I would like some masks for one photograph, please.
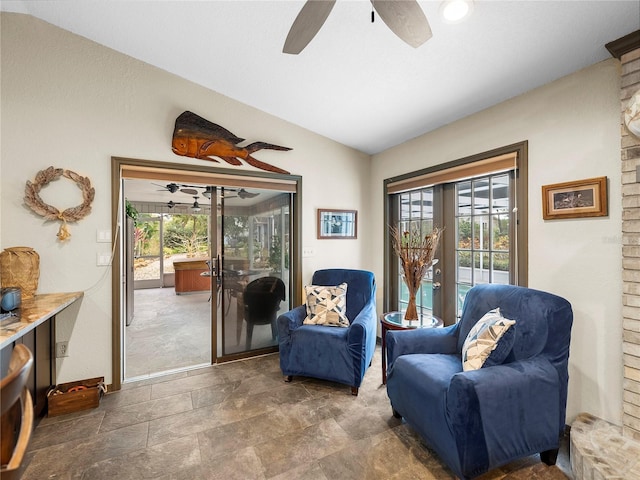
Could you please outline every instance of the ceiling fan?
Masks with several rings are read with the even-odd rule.
[[[189,203],[179,202],[170,201],[166,204],[169,209],[178,208],[185,208],[189,207],[192,213],[199,213],[203,207],[208,210],[209,205],[200,204],[198,200],[200,196],[193,196],[194,200],[193,204]]]
[[[373,7],[384,22],[401,40],[415,48],[426,42],[432,35],[430,26],[424,13],[416,0],[371,0]],[[307,0],[292,25],[284,44],[283,53],[292,54],[299,54],[315,36],[322,26],[333,8],[336,0]],[[375,16],[372,11],[372,22]]]
[[[180,189],[180,185],[179,185],[175,183],[170,183],[166,185],[161,185],[154,183],[152,184],[163,188],[162,189],[158,191],[163,191],[165,190],[171,192],[169,193],[174,193]]]
[[[245,188],[240,188],[239,190],[229,189],[225,189],[225,191],[230,192],[237,192],[237,194],[235,195],[230,195],[224,194],[224,198],[228,199],[235,198],[239,198],[245,200],[243,199],[253,198],[261,194],[258,192],[249,192],[244,189]]]
[[[202,189],[202,195],[208,199],[210,199],[214,191],[215,187],[209,186],[202,186],[171,183],[165,185],[153,184],[157,186],[162,187],[162,191],[168,191],[173,194],[179,191],[188,195],[195,196],[201,193],[196,189]],[[238,190],[232,189],[224,189],[233,192],[237,192],[237,195],[230,196],[226,196],[226,198],[240,198],[242,199],[253,198],[259,195],[259,192],[248,192],[243,187]],[[178,205],[180,203],[169,202],[168,207],[172,209],[174,205]]]

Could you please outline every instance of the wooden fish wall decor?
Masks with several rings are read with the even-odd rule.
[[[189,111],[185,111],[177,117],[173,134],[172,147],[173,152],[178,155],[217,162],[216,157],[234,166],[242,165],[241,160],[259,169],[276,173],[289,174],[289,172],[254,158],[252,154],[258,150],[265,149],[288,151],[292,149],[263,142],[255,142],[243,147],[237,145],[245,140],[236,136],[224,128],[205,119]]]

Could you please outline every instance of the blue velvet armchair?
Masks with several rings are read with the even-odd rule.
[[[460,478],[472,478],[519,458],[539,453],[545,463],[554,465],[565,423],[570,336],[573,317],[571,306],[565,299],[545,292],[511,285],[486,284],[473,287],[466,296],[461,318],[457,324],[439,329],[424,329],[409,331],[389,331],[386,337],[389,365],[387,389],[394,416],[403,418]],[[514,344],[503,363],[463,372],[461,351],[468,332],[484,314],[497,307],[505,318],[516,320]]]
[[[376,286],[373,273],[367,271],[343,269],[326,269],[315,271],[312,280],[312,285],[333,286],[347,282],[346,303],[346,313],[350,326],[346,328],[302,324],[307,314],[305,305],[299,306],[279,316],[277,320],[281,369],[286,381],[291,381],[293,376],[301,376],[317,378],[352,386],[352,395],[357,394],[365,373],[371,362],[375,350],[377,325],[375,296]]]

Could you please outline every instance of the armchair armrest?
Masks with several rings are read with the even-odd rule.
[[[374,334],[377,325],[376,320],[375,302],[369,301],[362,309],[351,323],[348,333],[348,342],[350,345],[356,343],[363,343],[363,342],[367,335]]]
[[[558,447],[560,432],[558,428],[560,397],[559,377],[553,365],[546,359],[538,357],[530,359],[458,373],[452,377],[447,394],[446,414],[455,436],[459,452],[475,452],[472,456],[477,455],[478,449],[483,449],[492,465],[498,464],[515,456],[550,450]]]
[[[435,353],[450,354],[456,353],[457,349],[457,344],[459,323],[451,326],[442,328],[428,328],[408,330],[388,330],[386,335],[387,361],[390,369],[397,357],[407,354],[431,354]]]
[[[300,305],[291,310],[280,315],[277,319],[279,338],[287,338],[290,334],[290,332],[301,326],[306,316],[306,305]]]

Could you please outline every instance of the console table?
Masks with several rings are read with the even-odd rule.
[[[56,293],[35,295],[31,298],[22,300],[21,308],[17,309],[12,315],[0,320],[0,377],[4,377],[7,372],[10,358],[15,344],[22,343],[30,349],[34,357],[33,368],[28,381],[28,385],[34,402],[34,414],[41,417],[46,407],[47,401],[46,395],[49,388],[56,384],[55,335],[55,316],[70,305],[83,297],[83,292],[73,292],[71,293]]]

